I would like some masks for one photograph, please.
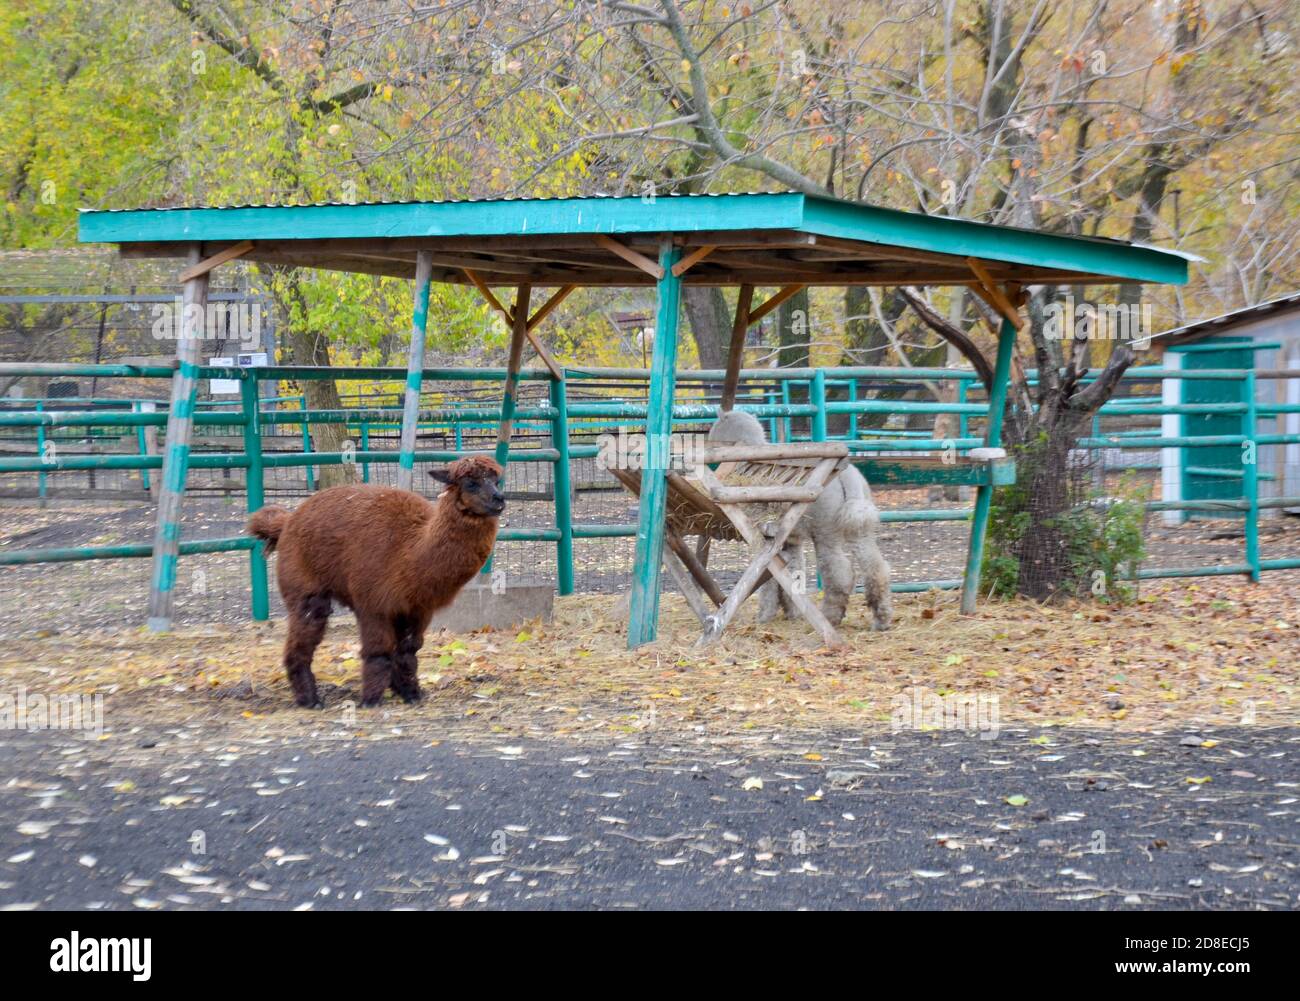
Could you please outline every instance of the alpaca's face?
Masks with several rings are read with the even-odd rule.
[[[503,512],[505,505],[505,498],[500,488],[498,475],[487,475],[463,478],[457,482],[463,507],[471,513],[487,517],[497,517]]]
[[[455,495],[455,502],[464,513],[483,517],[495,517],[501,514],[505,506],[505,498],[500,488],[503,471],[497,463],[488,457],[477,455],[459,459],[446,469],[436,469],[429,472],[430,477],[448,486]]]

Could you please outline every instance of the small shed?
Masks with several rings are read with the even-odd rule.
[[[1166,405],[1240,403],[1250,402],[1249,382],[1254,382],[1253,402],[1257,408],[1300,405],[1300,376],[1278,374],[1300,372],[1300,294],[1296,293],[1169,330],[1151,338],[1151,347],[1160,352],[1162,368],[1183,370],[1240,369],[1254,373],[1251,380],[1168,378],[1162,381],[1162,400]],[[1300,496],[1300,444],[1268,444],[1268,436],[1300,434],[1300,413],[1258,414],[1252,423],[1246,412],[1170,414],[1161,418],[1164,437],[1235,435],[1261,439],[1255,448],[1262,516],[1279,517],[1284,512],[1300,515],[1300,507],[1268,507],[1266,501]],[[1235,445],[1162,448],[1162,496],[1165,501],[1240,500],[1243,496],[1243,446]],[[1222,517],[1230,513],[1166,511],[1165,524],[1180,524],[1189,517]]]

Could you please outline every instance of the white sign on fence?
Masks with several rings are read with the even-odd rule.
[[[266,352],[243,352],[234,357],[215,357],[209,358],[209,365],[213,366],[266,367],[268,356]],[[238,395],[240,391],[240,380],[224,379],[209,379],[209,390],[212,395]]]

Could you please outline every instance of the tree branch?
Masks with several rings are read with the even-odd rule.
[[[372,96],[381,88],[379,83],[372,81],[355,85],[332,96],[321,100],[308,102],[306,107],[319,114],[327,114],[337,110],[341,110]]]
[[[170,0],[171,5],[197,28],[201,34],[281,95],[292,96],[292,89],[279,73],[259,56],[251,43],[246,45],[228,35],[208,17],[196,8],[191,0]],[[368,98],[378,91],[381,84],[371,81],[349,87],[329,97],[319,100],[304,97],[297,102],[305,110],[320,115],[344,109]]]
[[[708,97],[708,89],[699,57],[682,22],[674,0],[661,0],[666,25],[688,67],[691,85],[690,108],[700,117],[694,126],[721,158],[740,167],[765,174],[780,183],[808,194],[827,195],[827,190],[791,167],[758,153],[745,153],[733,146],[724,133],[713,112]]]
[[[204,14],[196,9],[190,0],[170,0],[172,6],[195,25],[203,35],[233,58],[238,63],[248,69],[279,93],[289,95],[290,88],[274,69],[262,60],[251,45],[243,45],[228,36]]]
[[[974,343],[965,333],[949,323],[930,308],[915,288],[908,286],[900,286],[898,290],[923,323],[959,350],[971,363],[988,392],[992,391],[994,373],[992,367],[984,355]]]
[[[1110,398],[1127,369],[1131,366],[1136,357],[1127,343],[1118,343],[1114,349],[1107,364],[1095,381],[1080,391],[1070,396],[1066,403],[1068,409],[1079,414],[1089,414],[1098,408]]]

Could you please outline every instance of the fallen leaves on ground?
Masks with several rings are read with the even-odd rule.
[[[889,727],[894,700],[916,688],[939,695],[995,696],[999,721],[1141,729],[1182,725],[1295,721],[1300,664],[1300,620],[1295,605],[1296,575],[1287,573],[1254,585],[1227,580],[1149,587],[1137,604],[1097,614],[1097,605],[1040,605],[1027,601],[986,601],[973,618],[959,615],[956,594],[899,595],[895,627],[884,634],[870,631],[858,601],[842,629],[846,648],[822,649],[805,623],[785,620],[757,625],[748,608],[717,646],[696,650],[697,624],[679,597],[664,595],[660,641],[629,653],[613,596],[581,595],[557,599],[555,621],[465,635],[430,633],[419,658],[426,700],[415,708],[391,701],[378,712],[357,709],[360,666],[357,634],[350,614],[337,613],[314,665],[328,705],[323,716],[294,708],[279,664],[284,623],[204,626],[158,635],[146,631],[82,632],[16,639],[0,654],[0,669],[9,684],[35,692],[103,693],[109,736],[135,725],[222,718],[238,725],[318,728],[324,721],[364,735],[407,723],[453,720],[490,735],[609,736],[675,727],[719,736],[770,727],[881,729]]]

